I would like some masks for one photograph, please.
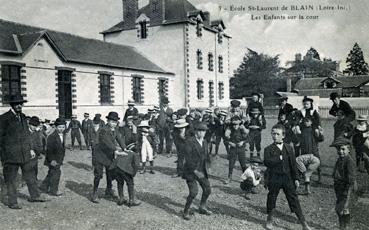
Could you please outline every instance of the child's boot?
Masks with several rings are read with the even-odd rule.
[[[141,174],[145,174],[146,172],[146,162],[143,162],[142,165],[142,169],[140,173]]]
[[[153,161],[150,161],[150,174],[155,174],[154,169],[153,171],[154,163]]]

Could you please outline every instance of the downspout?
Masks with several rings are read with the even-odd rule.
[[[214,42],[215,51],[215,55],[214,60],[215,66],[214,70],[215,72],[215,76],[214,91],[213,95],[215,98],[215,106],[218,107],[218,65],[219,65],[218,61],[219,61],[217,53],[217,33],[213,33],[215,34],[214,38],[215,44]]]
[[[184,48],[184,75],[185,93],[185,100],[184,107],[189,107],[188,100],[189,95],[188,94],[189,86],[188,88],[188,83],[187,60],[187,35],[186,28],[187,24],[185,23],[184,22],[183,30]]]

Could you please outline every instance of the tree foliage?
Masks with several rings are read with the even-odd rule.
[[[233,77],[230,82],[231,86],[231,98],[240,98],[250,96],[252,92],[264,93],[265,96],[270,96],[274,95],[276,90],[284,90],[285,88],[285,83],[281,84],[281,80],[277,77],[281,70],[280,65],[279,55],[273,57],[265,54],[260,53],[260,54],[248,48],[248,51],[245,55],[242,62],[238,68],[235,72]],[[280,87],[284,87],[283,89]]]
[[[312,56],[314,59],[321,60],[320,57],[319,53],[318,52],[315,48],[312,47],[307,51],[306,56]]]
[[[366,75],[369,73],[368,64],[365,62],[364,57],[362,50],[358,44],[359,43],[355,43],[353,47],[353,48],[348,55],[347,60],[346,58],[347,68],[343,72],[349,75]]]

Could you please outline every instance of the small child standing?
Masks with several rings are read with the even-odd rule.
[[[364,162],[364,166],[368,174],[369,174],[369,146],[364,145],[369,137],[369,127],[367,121],[368,120],[367,116],[361,115],[357,118],[357,124],[353,132],[353,145],[355,149],[356,155],[356,165],[359,170],[362,171],[361,163],[362,161]]]
[[[58,192],[59,184],[61,173],[61,166],[62,166],[65,154],[65,133],[66,123],[64,119],[59,118],[54,122],[56,129],[47,139],[47,149],[45,159],[45,165],[49,167],[48,173],[41,186],[41,190],[48,193],[53,196],[61,196],[62,194]]]
[[[336,147],[338,156],[339,156],[335,165],[333,173],[334,184],[334,188],[336,195],[337,200],[336,203],[336,210],[339,220],[340,229],[350,229],[350,202],[353,197],[353,193],[356,191],[357,187],[356,181],[355,166],[354,160],[350,157],[350,140],[343,137],[339,137],[332,146]]]
[[[150,129],[149,122],[146,120],[142,121],[138,127],[140,128],[140,133],[138,139],[138,145],[137,152],[141,154],[142,170],[140,173],[142,174],[146,173],[146,162],[149,161],[150,165],[150,172],[151,174],[155,174],[154,169],[153,171],[154,161],[154,153],[156,144],[155,142],[155,138],[153,137],[154,133],[153,134],[152,132],[150,136]]]
[[[251,111],[251,115],[250,119],[246,122],[245,127],[250,130],[249,136],[250,144],[250,160],[253,162],[262,163],[261,156],[260,158],[261,146],[261,137],[262,130],[266,128],[266,121],[263,115],[258,108],[253,108]],[[254,151],[255,147],[257,152],[257,156],[255,158],[254,154]]]

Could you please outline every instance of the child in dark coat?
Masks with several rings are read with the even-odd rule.
[[[41,186],[41,190],[48,193],[53,196],[61,196],[62,194],[58,192],[59,188],[59,184],[61,173],[61,166],[62,166],[65,154],[65,131],[66,123],[64,119],[58,118],[55,122],[56,129],[47,139],[47,149],[45,159],[45,165],[49,167],[48,173]]]
[[[258,108],[255,108],[251,110],[251,115],[250,119],[246,122],[245,127],[250,130],[249,136],[250,144],[250,160],[258,163],[261,163],[262,161],[260,157],[261,147],[261,136],[262,130],[266,128],[266,121],[263,115]],[[257,156],[255,158],[254,154],[254,151],[255,147],[257,152]]]
[[[336,210],[339,220],[340,229],[350,229],[350,204],[354,194],[357,188],[355,171],[356,171],[354,162],[350,155],[350,140],[343,137],[339,137],[332,146],[336,147],[338,156],[339,156],[335,165],[333,173],[334,184],[334,188],[336,195],[337,199],[336,204]]]
[[[127,146],[127,150],[121,155],[116,155],[111,168],[114,169],[114,176],[118,183],[117,183],[119,198],[117,204],[120,206],[127,202],[124,197],[123,187],[126,182],[128,189],[128,194],[129,198],[128,205],[129,207],[141,205],[139,204],[141,203],[135,200],[134,182],[134,178],[138,170],[139,162],[139,157],[135,150],[135,143],[130,144],[132,145]]]

